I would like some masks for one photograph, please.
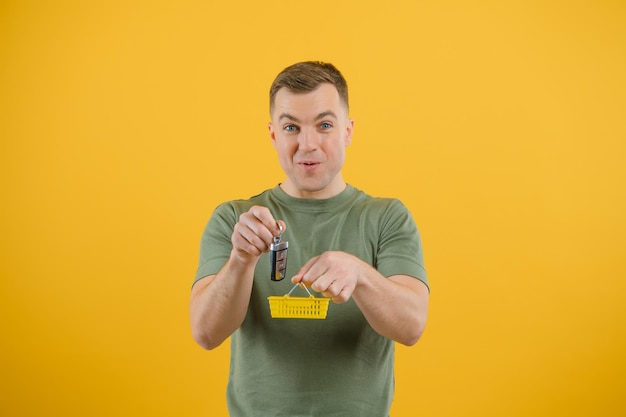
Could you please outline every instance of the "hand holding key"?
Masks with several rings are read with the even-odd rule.
[[[266,207],[258,206],[253,206],[246,212],[240,215],[239,221],[235,224],[231,240],[233,246],[232,255],[236,256],[240,261],[247,262],[256,261],[261,254],[267,252],[274,241],[274,236],[279,236],[286,228],[285,222],[275,220],[270,211]]]

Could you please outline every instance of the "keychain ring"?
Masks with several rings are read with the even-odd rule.
[[[279,231],[279,236],[274,236],[273,239],[274,244],[276,244],[280,242],[282,237],[283,229],[281,224],[277,220],[276,224],[278,225],[280,232]]]

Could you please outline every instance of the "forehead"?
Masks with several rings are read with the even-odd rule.
[[[346,106],[342,103],[338,92],[335,86],[327,83],[323,83],[314,90],[306,93],[297,93],[283,87],[276,93],[273,112],[272,116],[286,113],[298,117],[314,116],[324,112],[331,111],[337,114],[345,114]]]

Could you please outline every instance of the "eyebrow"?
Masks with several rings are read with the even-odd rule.
[[[317,121],[326,117],[330,116],[336,119],[337,119],[337,115],[332,111],[328,110],[330,111],[325,111],[317,115],[315,119]],[[300,120],[296,117],[287,113],[282,113],[279,117],[279,121],[285,118],[295,122],[300,122]]]

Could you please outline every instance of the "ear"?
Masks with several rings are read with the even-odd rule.
[[[269,132],[270,134],[270,138],[274,147],[276,147],[276,139],[275,132],[273,128],[272,122],[269,122],[268,125]]]
[[[348,119],[348,121],[346,129],[346,135],[344,141],[346,147],[350,145],[352,141],[352,137],[354,128],[354,120],[352,119]]]

